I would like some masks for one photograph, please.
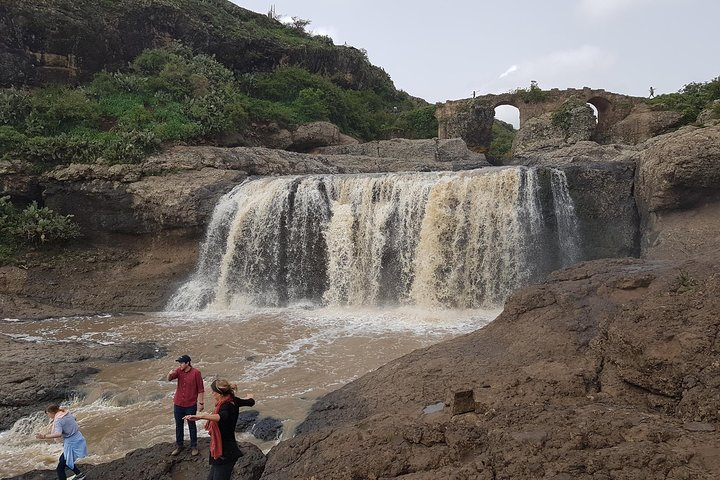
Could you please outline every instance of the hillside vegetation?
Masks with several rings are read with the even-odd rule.
[[[388,74],[370,63],[362,50],[333,44],[330,38],[309,35],[301,26],[287,25],[221,0],[140,0],[100,1],[36,0],[28,1],[4,0],[0,5],[0,48],[10,46],[0,58],[0,83],[10,87],[0,90],[0,159],[30,161],[37,171],[72,162],[135,163],[167,143],[213,143],[224,134],[237,133],[242,138],[258,138],[257,131],[270,124],[283,128],[318,120],[334,122],[344,133],[365,141],[392,137],[429,138],[437,135],[434,107],[395,88]],[[41,77],[45,67],[36,59],[22,56],[29,51],[72,56],[76,64],[70,76]],[[142,49],[160,43],[163,47]]]
[[[683,113],[683,116],[678,124],[683,125],[695,122],[700,112],[707,108],[711,108],[714,118],[720,118],[720,77],[718,77],[706,82],[693,82],[686,85],[676,93],[659,95],[648,101],[659,108],[665,108]]]
[[[336,124],[346,133],[368,141],[396,134],[415,139],[433,136],[437,129],[432,106],[418,108],[408,95],[394,90],[380,91],[343,89],[324,76],[296,67],[280,67],[271,72],[259,72],[237,76],[214,58],[179,45],[172,45],[166,48],[146,50],[134,60],[126,72],[100,73],[87,85],[77,87],[55,86],[32,89],[0,89],[0,156],[5,159],[30,161],[39,171],[55,165],[76,162],[133,163],[158,149],[163,142],[206,143],[225,132],[246,132],[258,124],[274,123],[284,127],[319,120],[327,120]]]

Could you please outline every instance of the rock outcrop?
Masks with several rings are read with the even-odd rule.
[[[720,193],[720,125],[704,127],[689,126],[672,133],[654,139],[642,153],[638,162],[637,196],[641,210],[645,215],[666,210],[687,209]]]
[[[397,139],[370,142],[359,144],[337,145],[316,149],[317,153],[332,155],[356,155],[381,158],[389,160],[398,158],[423,160],[431,163],[440,162],[449,162],[449,170],[461,170],[489,166],[484,155],[470,151],[464,141],[458,137],[451,139],[435,139],[419,140]]]
[[[612,126],[609,133],[609,137],[613,139],[614,142],[632,145],[638,144],[656,136],[667,133],[676,125],[683,115],[680,112],[656,109],[646,104],[638,104],[633,109],[629,115]]]
[[[175,457],[168,456],[174,447],[173,443],[158,444],[148,448],[139,449],[129,453],[123,458],[103,464],[93,465],[80,465],[88,479],[119,480],[131,479],[144,480],[192,480],[206,478],[208,470],[209,438],[198,438],[198,445],[201,454],[191,457],[188,450]],[[239,442],[240,451],[243,455],[236,464],[232,476],[232,480],[257,480],[261,477],[266,460],[265,456],[257,446],[247,442]],[[55,471],[43,470],[30,472],[5,480],[49,480],[57,478]]]
[[[512,149],[513,155],[524,156],[529,152],[547,150],[552,150],[574,144],[578,142],[590,140],[596,127],[596,120],[591,107],[584,103],[580,103],[576,100],[571,99],[563,104],[557,111],[545,113],[539,116],[531,118],[521,126],[514,139]]]
[[[574,202],[575,213],[578,220],[580,241],[583,252],[582,258],[589,259],[632,257],[638,256],[640,252],[640,223],[633,193],[633,179],[635,172],[635,162],[597,162],[580,163],[559,167],[567,177],[569,193]]]
[[[636,197],[643,225],[644,236],[642,242],[643,249],[649,256],[651,250],[664,244],[663,249],[671,243],[675,252],[694,252],[700,244],[709,244],[718,240],[720,229],[720,134],[720,123],[704,127],[689,126],[672,133],[653,139],[639,157],[636,184]],[[678,226],[679,214],[694,208],[697,214],[684,214],[685,219],[693,224],[688,227]],[[683,228],[692,228],[691,232],[683,232]]]
[[[163,1],[118,0],[109,3],[90,0],[6,0],[0,6],[0,85],[37,85],[51,83],[74,83],[90,79],[95,72],[123,70],[144,49],[165,46],[174,41],[216,57],[221,63],[238,72],[270,71],[281,65],[292,65],[343,79],[345,88],[370,88],[391,83],[387,74],[379,68],[370,65],[362,51],[351,47],[339,46],[283,25],[265,15],[246,10],[228,1],[175,0]],[[258,30],[275,34],[257,34]]]
[[[555,149],[539,150],[530,150],[521,155],[515,155],[502,163],[508,165],[526,165],[530,166],[549,165],[564,165],[576,163],[615,162],[636,162],[639,153],[643,146],[631,146],[619,144],[610,144],[602,145],[592,141],[586,140]]]
[[[717,344],[720,280],[716,274],[718,255],[678,266],[662,262],[623,260],[588,262],[554,274],[547,282],[517,291],[509,300],[501,317],[479,331],[409,354],[320,399],[299,429],[299,435],[271,449],[262,479],[306,478],[385,478],[403,476],[419,480],[440,478],[507,479],[689,478],[710,480],[720,475],[720,440],[716,432],[719,415],[720,350]],[[451,415],[453,391],[474,391],[474,408],[468,413]],[[446,407],[436,413],[424,413],[423,408],[443,401]]]
[[[433,141],[390,142],[404,147],[388,151],[394,156],[306,154],[263,148],[174,147],[137,165],[85,165],[75,164],[57,168],[44,176],[40,183],[44,186],[44,202],[50,208],[64,214],[71,214],[86,232],[108,232],[138,234],[174,229],[197,230],[205,225],[218,199],[249,176],[260,175],[288,175],[451,170],[486,166],[485,157],[470,153],[462,142],[446,141],[440,155]],[[369,147],[357,146],[360,152]]]

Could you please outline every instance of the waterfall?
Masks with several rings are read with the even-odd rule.
[[[551,184],[555,215],[557,222],[557,232],[559,248],[559,252],[562,266],[568,266],[576,262],[580,259],[581,255],[579,243],[579,226],[575,210],[574,204],[569,194],[567,179],[564,171],[552,168],[550,171],[551,175]]]
[[[204,240],[196,273],[173,295],[168,310],[232,309],[241,305],[283,306],[299,302],[332,305],[409,305],[469,308],[500,305],[513,289],[522,286],[553,269],[579,260],[578,227],[564,172],[552,169],[548,189],[537,169],[518,167],[457,172],[362,175],[318,175],[265,178],[244,182],[222,198],[215,209]]]

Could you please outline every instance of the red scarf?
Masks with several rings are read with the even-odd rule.
[[[209,432],[211,440],[210,447],[210,452],[213,459],[217,459],[222,457],[222,444],[221,433],[219,427],[219,423],[216,421],[208,420],[205,425],[205,429]],[[231,395],[221,397],[220,401],[216,404],[212,414],[219,414],[220,407],[225,403],[233,401],[233,396]]]

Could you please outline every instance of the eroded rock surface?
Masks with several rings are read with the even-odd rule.
[[[675,478],[711,479],[720,475],[720,439],[715,432],[720,410],[720,346],[717,339],[720,285],[717,256],[678,265],[640,260],[593,261],[553,274],[547,282],[516,291],[497,320],[479,331],[409,354],[322,398],[298,430],[302,434],[277,446],[270,453],[263,478],[387,478],[407,474],[407,478],[512,479],[564,478],[571,479],[625,478],[634,479]],[[451,416],[447,407],[439,413],[423,414],[423,407],[445,400],[452,391],[474,389],[476,408],[473,413]]]

